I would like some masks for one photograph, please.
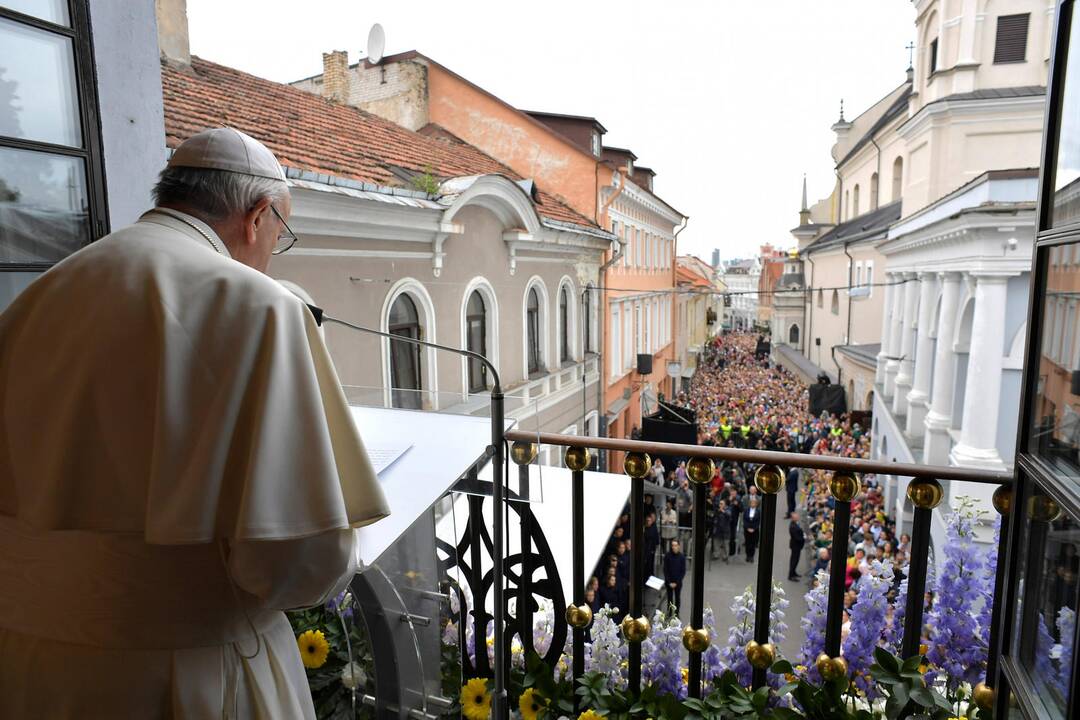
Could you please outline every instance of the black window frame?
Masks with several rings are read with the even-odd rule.
[[[83,247],[108,234],[110,230],[109,221],[100,115],[89,8],[86,0],[67,0],[70,28],[0,6],[0,18],[33,28],[69,38],[72,44],[82,146],[78,148],[0,135],[0,147],[78,158],[84,161],[90,235]],[[22,263],[0,262],[0,272],[42,272],[55,265],[57,261]]]
[[[466,302],[466,349],[487,357],[487,339],[488,325],[487,318],[488,310],[483,294],[478,290],[473,289]],[[488,389],[487,366],[476,358],[467,358],[468,378],[468,393],[484,393]],[[473,323],[479,324],[479,347],[474,347],[473,338]],[[474,297],[478,299],[480,304],[480,314],[473,312],[470,306]]]
[[[939,38],[934,38],[930,43],[928,49],[928,72],[927,77],[930,78],[937,72],[938,64]]]
[[[1027,45],[1030,37],[1030,13],[1018,13],[998,16],[995,34],[995,43],[993,64],[1013,64],[1026,62]],[[1012,29],[1007,26],[1009,22],[1018,21],[1023,19],[1023,43],[1016,44],[1007,34],[1004,38],[1003,33],[1007,33]],[[1014,51],[1017,46],[1022,54],[1018,57],[1001,57],[1010,51]],[[1006,20],[1006,27],[1001,23]],[[1003,39],[1006,43],[1003,48]]]
[[[541,356],[541,326],[540,317],[542,301],[535,286],[529,289],[526,298],[526,334],[527,372],[531,376],[541,373],[543,360]]]
[[[422,359],[420,346],[412,343],[403,343],[389,339],[389,353],[391,405],[395,408],[423,409],[422,395],[424,388]],[[415,300],[406,293],[401,293],[394,300],[388,312],[388,332],[392,334],[424,341],[420,311]],[[395,361],[395,345],[404,346],[399,348],[402,353],[407,353],[415,367],[416,386],[412,387],[403,385],[401,379],[401,370]],[[416,321],[390,324],[389,319],[393,314],[393,307],[403,299],[411,305]]]
[[[1003,596],[997,600],[1004,603],[998,629],[1000,661],[996,677],[992,679],[996,694],[995,717],[1011,717],[1009,707],[1011,699],[1026,719],[1045,716],[1045,706],[1030,673],[1034,670],[1021,660],[1025,647],[1014,647],[1018,639],[1021,646],[1025,645],[1024,635],[1036,629],[1025,625],[1015,628],[1017,612],[1031,608],[1030,595],[1037,587],[1035,582],[1026,582],[1023,602],[1019,596],[1021,574],[1028,570],[1039,551],[1024,533],[1028,503],[1038,491],[1045,494],[1075,521],[1080,518],[1080,482],[1061,475],[1039,452],[1040,437],[1032,423],[1043,397],[1038,390],[1041,371],[1045,317],[1043,309],[1048,282],[1050,252],[1059,246],[1080,244],[1080,222],[1053,228],[1054,179],[1061,128],[1062,96],[1069,42],[1080,42],[1080,37],[1068,37],[1074,13],[1080,12],[1075,0],[1057,0],[1046,105],[1036,218],[1036,231],[1031,272],[1026,344],[1017,437],[1015,484],[1011,505],[1013,509],[1003,562],[1006,573]],[[1066,720],[1080,720],[1080,659],[1075,651],[1080,648],[1080,629],[1079,625],[1073,637],[1073,664]],[[1028,611],[1024,620],[1030,621],[1032,614]]]

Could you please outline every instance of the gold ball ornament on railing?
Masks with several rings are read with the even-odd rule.
[[[636,618],[628,615],[623,620],[621,624],[621,628],[624,638],[629,642],[639,643],[648,638],[650,631],[650,624],[648,619],[643,616]]]
[[[686,472],[689,479],[696,484],[710,483],[715,473],[715,465],[712,459],[696,457],[689,460],[686,467]]]
[[[711,639],[708,630],[704,628],[697,628],[687,625],[682,632],[682,642],[685,649],[690,652],[703,653],[709,648]]]
[[[521,441],[515,441],[511,447],[511,457],[514,463],[518,465],[526,465],[531,463],[535,458],[538,452],[538,444]]]
[[[582,471],[587,468],[591,460],[590,451],[584,447],[571,446],[566,448],[564,456],[565,466],[572,471]]]
[[[577,606],[572,604],[567,607],[565,618],[569,626],[576,629],[585,629],[591,624],[593,617],[592,609],[587,605],[583,605]]]
[[[994,492],[992,496],[992,504],[998,514],[1003,516],[1010,514],[1013,497],[1013,490],[1011,486],[1005,485],[1000,485]]]
[[[944,493],[942,486],[936,479],[926,478],[917,478],[910,483],[907,490],[907,496],[916,508],[925,509],[935,509],[943,499]]]
[[[756,470],[754,477],[754,483],[760,491],[766,494],[776,494],[784,484],[784,474],[780,468],[775,465],[763,465]]]
[[[1032,520],[1040,522],[1051,523],[1057,520],[1062,515],[1062,509],[1058,503],[1048,496],[1044,495],[1037,495],[1029,499],[1027,509],[1028,515]]]
[[[822,678],[827,681],[835,681],[847,677],[848,671],[848,666],[845,660],[841,657],[831,658],[825,653],[820,653],[816,659],[815,666]]]
[[[837,501],[844,502],[850,502],[858,495],[861,490],[861,482],[855,473],[844,470],[835,471],[829,481],[829,489],[831,494]]]
[[[817,657],[815,661],[815,667],[820,675],[824,677],[825,673],[829,670],[831,659],[828,654],[822,652]]]
[[[645,453],[631,452],[626,454],[624,461],[624,470],[626,474],[632,478],[638,479],[643,478],[648,474],[652,463],[649,455]]]
[[[994,703],[996,694],[993,688],[987,686],[984,682],[980,682],[972,689],[972,700],[978,707],[984,710],[992,710]]]
[[[746,656],[751,666],[759,670],[766,669],[771,666],[775,658],[775,651],[771,643],[760,644],[752,639],[746,646]]]

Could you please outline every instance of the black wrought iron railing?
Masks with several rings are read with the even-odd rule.
[[[846,566],[852,502],[861,491],[860,475],[873,473],[912,478],[906,493],[914,508],[911,536],[907,597],[901,653],[904,658],[917,655],[923,631],[923,615],[933,511],[945,497],[941,479],[998,485],[993,497],[995,509],[1001,514],[1000,544],[1007,540],[1013,478],[1010,474],[981,472],[958,467],[939,467],[805,454],[511,431],[504,435],[513,444],[509,455],[518,466],[521,488],[528,488],[530,463],[536,458],[539,444],[563,446],[565,466],[572,471],[572,595],[562,618],[558,612],[547,662],[557,663],[568,633],[572,633],[572,670],[575,681],[585,673],[585,643],[593,612],[585,601],[586,583],[584,482],[591,451],[625,452],[623,470],[630,478],[630,564],[627,614],[620,625],[628,646],[628,686],[630,693],[640,693],[642,673],[642,642],[650,636],[650,622],[642,613],[645,582],[644,531],[645,479],[651,468],[650,454],[687,459],[686,472],[693,485],[691,600],[689,623],[681,637],[689,658],[689,696],[702,697],[702,656],[714,640],[704,627],[705,562],[707,492],[718,460],[755,465],[754,482],[763,495],[753,639],[744,649],[753,671],[753,687],[761,687],[777,652],[769,642],[777,497],[785,482],[784,468],[822,469],[833,473],[828,486],[834,502],[834,511],[825,642],[825,663],[840,664]],[[534,598],[532,563],[536,562],[531,512],[520,507],[520,555],[507,557],[504,576],[517,578],[516,590],[505,590],[506,599],[514,598],[516,618],[508,615],[508,602],[495,605],[493,618],[485,612],[473,612],[474,638],[486,638],[488,621],[505,625],[494,662],[503,665],[503,677],[509,668],[511,639],[516,631],[527,650],[531,650]],[[986,685],[994,684],[1002,625],[1000,597],[1005,563],[998,563]],[[498,673],[477,650],[475,671]],[[549,595],[558,610],[565,601],[559,587]],[[508,506],[527,504],[508,496]],[[472,548],[480,548],[481,538],[477,537]]]

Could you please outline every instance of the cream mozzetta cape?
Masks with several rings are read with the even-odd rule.
[[[141,534],[148,544],[206,543],[221,538],[237,541],[299,538],[370,523],[388,514],[387,505],[350,415],[328,352],[305,305],[272,279],[221,254],[193,226],[210,229],[188,216],[152,210],[129,228],[122,229],[66,259],[33,283],[0,317],[0,514],[13,516],[35,530],[82,530]]]

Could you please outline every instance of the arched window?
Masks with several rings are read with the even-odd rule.
[[[894,202],[901,199],[903,172],[903,162],[902,157],[897,157],[893,163],[892,182],[892,201]]]
[[[876,172],[872,174],[870,184],[870,212],[879,208],[879,177]]]
[[[832,292],[831,303],[831,312],[835,315],[839,314],[839,299],[838,292],[835,288]]]
[[[571,360],[570,347],[570,331],[569,327],[570,313],[570,306],[569,295],[567,286],[560,287],[559,298],[559,331],[560,335],[559,344],[559,358],[561,364]]]
[[[857,183],[853,188],[852,213],[852,217],[858,216],[860,213],[860,187]]]
[[[798,345],[800,338],[800,330],[798,324],[793,324],[789,330],[789,343],[792,345]]]
[[[851,217],[850,200],[850,190],[845,191],[843,203],[844,205],[841,215],[841,219],[845,220]]]
[[[420,346],[395,340],[390,340],[390,356],[392,399],[394,407],[403,408],[420,409],[422,405],[421,393],[422,383]],[[422,331],[416,306],[413,300],[403,292],[394,302],[390,310],[388,323],[389,333],[417,340],[422,340]]]
[[[541,360],[540,345],[541,339],[540,328],[540,302],[538,293],[535,287],[529,290],[527,298],[526,319],[527,343],[527,367],[529,375],[539,372],[541,368]]]
[[[474,290],[469,297],[466,312],[466,332],[467,350],[480,354],[487,357],[487,309],[482,295],[479,290]],[[468,358],[468,387],[470,393],[484,392],[487,388],[487,369],[483,362],[475,358]]]

